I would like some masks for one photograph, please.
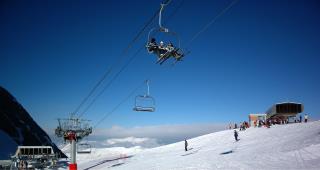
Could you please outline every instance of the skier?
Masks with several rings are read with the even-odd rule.
[[[147,45],[146,46],[146,47],[150,53],[158,53],[158,47],[156,43],[156,39],[155,38],[151,38],[150,43],[149,41]]]
[[[186,148],[188,147],[188,143],[186,139],[185,140],[185,151],[189,150]]]
[[[301,124],[302,121],[302,116],[300,114],[299,120]]]
[[[244,121],[242,125],[242,130],[246,130],[246,125]]]
[[[234,136],[236,141],[238,141],[238,133],[235,129],[234,131]]]
[[[308,115],[306,113],[304,117],[305,123],[307,123],[308,117]]]

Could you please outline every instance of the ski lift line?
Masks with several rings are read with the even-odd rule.
[[[130,95],[119,104],[111,111],[109,112],[101,119],[96,124],[93,129],[94,129],[101,123],[109,116],[115,111],[125,102],[132,96],[134,92],[138,90],[139,87],[138,87],[131,93],[130,94]],[[182,0],[179,5],[175,8],[174,12],[172,13],[171,14],[169,18],[171,18],[175,15],[179,8],[181,8],[181,7],[183,4],[184,0]],[[151,79],[149,78],[152,77],[152,74],[150,74],[147,79],[147,80]],[[144,46],[140,48],[138,52],[144,48]],[[131,57],[134,58],[135,58],[135,54],[134,56]],[[81,115],[82,116],[84,113]],[[145,81],[144,82],[145,84]]]
[[[123,104],[134,95],[136,91],[144,85],[145,85],[147,79],[148,81],[153,75],[154,74],[149,74],[151,75],[147,76],[148,78],[142,82],[142,83],[129,93],[129,95],[116,106],[101,119],[93,126],[93,129],[97,129],[95,128],[99,125],[108,117],[113,113]]]
[[[147,22],[144,26],[133,39],[125,49],[124,49],[116,63],[111,66],[103,75],[102,77],[97,83],[91,90],[87,96],[82,100],[80,104],[75,110],[76,111],[72,112],[76,114],[80,109],[87,101],[93,94],[102,83],[107,77],[115,66],[119,65],[122,58],[126,55],[129,50],[137,40],[141,37],[143,33],[146,29],[152,22],[157,16],[159,13],[160,9],[155,12],[155,13]],[[163,3],[165,4],[169,4],[171,0],[167,0]]]
[[[189,44],[194,41],[197,37],[207,29],[208,29],[210,25],[211,25],[220,17],[226,12],[233,6],[237,3],[238,0],[235,0],[233,1],[216,16],[206,25],[205,26],[205,27],[195,34],[192,38],[188,43]],[[114,78],[114,79],[123,71],[125,67],[123,67]],[[136,56],[134,55],[130,60],[126,65],[127,65],[132,61],[131,59],[135,58]],[[103,91],[105,91],[106,88],[105,87]],[[139,48],[139,50],[138,53],[140,50]],[[84,113],[81,115],[82,116]],[[100,96],[99,94],[98,96]],[[93,101],[92,103],[94,103]],[[90,105],[92,105],[91,103]],[[86,110],[87,112],[87,109]]]
[[[189,47],[192,42],[202,33],[205,31],[214,23],[222,16],[232,7],[240,0],[233,0],[230,4],[219,13],[211,20],[198,32],[188,41],[189,42],[185,44],[187,44],[186,47]]]
[[[147,77],[142,83],[129,93],[129,95],[116,106],[101,119],[93,126],[93,129],[97,129],[95,128],[99,125],[108,117],[113,113],[123,104],[134,95],[136,91],[144,85],[145,85],[146,81],[147,80],[151,80],[149,79],[154,76],[152,75],[156,72],[151,73],[148,77],[147,75]]]
[[[104,117],[93,126],[93,129],[97,129],[95,128],[101,123],[109,116],[114,112],[124,103],[132,96],[136,93],[135,92],[145,84],[145,81],[142,82],[144,83],[142,83],[137,87],[123,100],[109,112],[107,114],[106,113]]]
[[[128,66],[138,55],[142,50],[143,48],[142,46],[128,61],[120,70],[110,81],[102,90],[103,91],[99,91],[101,92],[97,94],[91,102],[79,116],[80,119],[88,110],[93,104],[110,86],[116,79]]]
[[[97,98],[101,96],[102,94],[112,83],[120,74],[133,60],[134,59],[137,57],[138,53],[140,53],[141,50],[144,49],[145,46],[142,46],[129,60],[125,65],[125,66],[121,68],[121,69],[113,78],[103,89],[99,94],[94,97],[94,98],[91,102],[84,110],[79,116],[79,118],[80,118],[84,115],[97,99]],[[174,11],[170,16],[170,18],[174,16],[175,15],[177,10],[181,7],[184,1],[185,0],[182,0],[180,4],[176,7]],[[169,0],[165,2],[167,6],[171,1],[172,0],[170,0]],[[157,17],[158,13],[158,11],[156,15]],[[152,20],[149,21],[152,22]],[[179,43],[180,45],[180,42]]]
[[[231,2],[230,5],[229,5],[216,16],[206,25],[205,25],[203,29],[202,29],[198,32],[191,38],[187,44],[189,45],[202,33],[207,29],[220,17],[225,13],[233,6],[239,1],[237,0],[235,0]],[[94,127],[94,129],[101,123],[109,116],[115,111],[125,102],[133,95],[135,91],[137,91],[139,87],[135,89],[129,94],[129,96],[119,103],[112,111],[108,113],[101,119],[100,120]]]
[[[89,97],[93,95],[93,94],[96,90],[107,77],[110,73],[114,67],[119,65],[121,60],[126,54],[133,45],[139,38],[148,26],[149,25],[151,24],[153,20],[157,15],[154,15],[145,25],[140,31],[137,35],[130,43],[127,47],[122,53],[117,61],[108,69],[105,72],[101,78],[98,82],[94,87],[84,99],[76,109],[74,112],[75,113],[77,113],[79,110],[89,98]]]
[[[109,68],[103,75],[102,77],[94,87],[89,93],[82,101],[78,107],[77,107],[73,113],[77,113],[81,107],[89,98],[100,85],[106,78],[109,74],[111,72],[111,68]]]
[[[134,95],[136,91],[144,85],[145,85],[146,81],[147,79],[147,81],[150,80],[151,76],[152,78],[155,72],[154,72],[152,73],[148,76],[147,77],[142,83],[129,93],[129,95],[116,106],[101,119],[93,126],[93,129],[97,129],[95,128],[99,125],[108,117],[113,113],[123,104]]]

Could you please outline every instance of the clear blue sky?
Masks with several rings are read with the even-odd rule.
[[[137,57],[95,103],[83,117],[91,120],[94,124],[111,110],[148,76],[152,74],[150,81],[151,95],[156,99],[157,111],[153,113],[132,112],[134,100],[133,96],[99,126],[103,128],[118,125],[129,127],[139,126],[169,124],[214,123],[247,120],[248,113],[261,113],[277,102],[289,101],[300,102],[305,105],[305,113],[309,113],[311,118],[320,119],[319,99],[320,45],[320,5],[319,1],[285,0],[241,0],[194,40],[189,48],[191,52],[184,61],[171,68],[155,65],[156,57],[142,50]],[[8,1],[0,1],[0,85],[11,92],[42,127],[55,127],[57,117],[65,117],[76,108],[101,77],[107,68],[111,67],[119,58],[122,52],[133,38],[159,7],[160,1],[101,1]],[[167,27],[180,34],[182,47],[215,16],[232,1],[230,0],[202,0],[198,1],[186,0],[173,0],[165,10],[164,16]],[[145,45],[147,38],[147,31],[133,46],[121,62],[121,67],[140,47]],[[182,6],[171,18],[169,17],[182,1]],[[121,68],[115,67],[112,76]],[[157,26],[157,20],[148,29]],[[142,87],[135,95],[144,92]]]

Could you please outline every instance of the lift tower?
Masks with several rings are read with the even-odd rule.
[[[89,126],[89,120],[86,120],[78,118],[73,114],[72,115],[71,113],[70,118],[62,119],[58,119],[58,126],[55,130],[55,134],[59,137],[63,137],[63,138],[65,142],[67,141],[71,143],[71,151],[70,156],[71,154],[71,160],[69,166],[69,170],[77,170],[76,155],[76,142],[80,140],[87,136],[89,136],[92,132],[92,127]]]

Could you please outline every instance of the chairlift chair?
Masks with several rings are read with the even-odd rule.
[[[136,95],[135,102],[135,107],[133,109],[134,111],[149,112],[154,112],[155,110],[155,102],[153,97],[145,95],[138,95],[137,97]]]
[[[135,97],[135,105],[133,109],[134,111],[145,112],[154,112],[155,110],[155,101],[153,97],[149,95],[149,80],[146,80],[147,88],[147,93],[144,95],[139,95]]]
[[[149,32],[148,34],[148,38],[146,47],[149,53],[153,53],[157,55],[158,57],[158,61],[156,62],[161,64],[160,65],[162,64],[171,57],[175,58],[175,62],[180,61],[182,61],[182,59],[184,56],[183,52],[180,47],[180,39],[177,33],[174,32],[166,28],[161,25],[162,12],[164,8],[167,4],[161,4],[161,7],[159,13],[159,27],[152,28]],[[169,52],[164,50],[159,49],[155,41],[153,41],[156,33],[161,33],[167,36],[175,37],[174,38],[176,42],[173,44],[175,45],[174,50]]]
[[[77,153],[80,154],[87,154],[91,153],[91,149],[92,149],[91,145],[87,143],[81,143],[77,144]]]

